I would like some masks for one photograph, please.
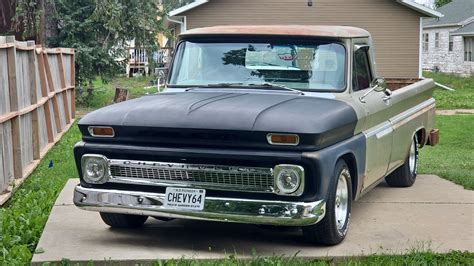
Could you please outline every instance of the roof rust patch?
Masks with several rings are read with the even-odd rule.
[[[203,35],[262,35],[307,36],[321,37],[338,38],[348,38],[369,37],[370,33],[364,29],[346,26],[328,26],[320,25],[316,26],[304,25],[238,25],[234,26],[217,26],[193,29],[181,34],[180,37],[185,37]]]

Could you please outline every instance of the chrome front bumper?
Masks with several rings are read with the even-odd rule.
[[[324,218],[326,205],[324,201],[311,202],[307,203],[301,202],[273,201],[251,200],[244,199],[226,198],[206,197],[204,210],[198,211],[171,209],[164,207],[165,195],[161,193],[152,193],[129,191],[86,188],[79,185],[75,188],[74,197],[74,204],[78,207],[85,210],[104,212],[164,217],[229,222],[272,225],[289,226],[305,226],[315,224]]]

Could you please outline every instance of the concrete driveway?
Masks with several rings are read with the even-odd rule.
[[[222,258],[232,253],[244,257],[251,257],[254,252],[261,256],[274,255],[293,255],[299,252],[299,257],[337,257],[383,253],[404,253],[414,249],[429,249],[439,252],[446,252],[452,250],[465,250],[474,251],[474,191],[465,190],[459,186],[435,176],[422,175],[413,188],[390,188],[386,185],[382,184],[354,204],[349,234],[343,244],[333,247],[312,246],[302,241],[299,229],[277,230],[263,229],[250,225],[194,221],[175,220],[170,222],[162,222],[150,218],[144,228],[131,230],[113,230],[103,224],[98,214],[77,209],[72,202],[72,191],[78,180],[70,180],[56,202],[39,243],[38,247],[44,249],[44,253],[34,255],[32,263],[53,262],[66,258],[76,261],[140,261],[144,262],[158,259],[185,258],[207,259]]]

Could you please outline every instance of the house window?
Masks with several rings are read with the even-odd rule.
[[[465,61],[470,62],[474,62],[474,37],[465,37],[464,40],[464,47]]]
[[[454,43],[453,36],[450,36],[449,39],[449,48],[448,48],[451,53],[453,51]]]
[[[440,34],[439,33],[435,33],[435,48],[439,48],[439,39],[440,35],[439,37]]]
[[[427,52],[429,48],[429,35],[428,33],[424,33],[423,36],[423,51]]]

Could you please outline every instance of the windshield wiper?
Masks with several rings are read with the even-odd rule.
[[[246,86],[242,83],[215,83],[215,84],[197,85],[196,84],[195,88],[190,88],[185,91],[190,91],[197,88],[230,88],[234,87],[235,88],[246,88]]]
[[[305,95],[303,94],[305,93],[299,90],[290,88],[284,85],[266,82],[264,83],[253,84],[235,83],[219,83],[203,85],[196,86],[196,88],[190,88],[185,91],[190,91],[195,89],[198,88],[237,88],[248,89],[252,88],[263,89],[272,89],[285,90],[297,93],[301,95]]]
[[[299,90],[288,87],[284,85],[267,82],[264,83],[256,84],[248,84],[248,86],[264,88],[273,89],[278,89],[290,91],[298,93],[302,95],[305,93]]]

